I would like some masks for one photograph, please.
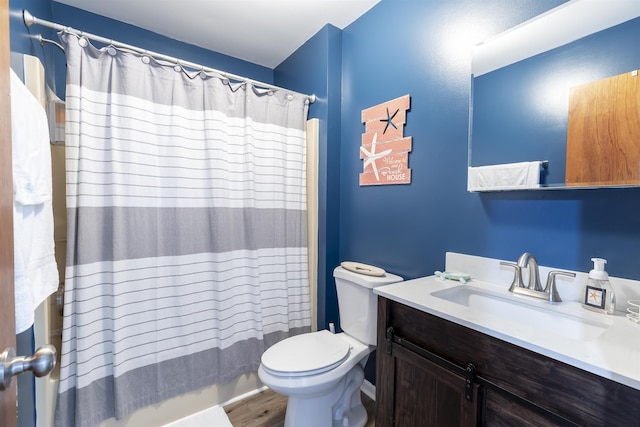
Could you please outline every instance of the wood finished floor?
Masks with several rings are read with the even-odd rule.
[[[283,427],[284,423],[287,401],[287,397],[278,394],[270,390],[266,390],[255,395],[224,407],[224,409],[234,427]],[[375,402],[362,393],[362,401],[368,413],[368,420],[365,427],[371,427],[375,426]]]

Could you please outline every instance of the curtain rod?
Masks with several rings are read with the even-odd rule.
[[[148,55],[155,58],[191,68],[195,70],[201,70],[216,73],[230,79],[254,84],[261,87],[288,92],[295,92],[290,90],[230,73],[205,66],[141,48],[131,45],[82,31],[77,30],[57,23],[41,19],[34,16],[27,10],[23,8],[23,21],[26,27],[33,25],[39,25],[59,31],[67,32],[82,37],[119,48],[121,48],[142,54]],[[315,94],[307,95],[309,103],[314,103],[316,99]],[[39,41],[42,42],[42,36]]]

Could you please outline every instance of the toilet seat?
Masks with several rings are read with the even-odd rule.
[[[351,348],[349,343],[331,332],[325,330],[317,332],[302,334],[288,338],[272,346],[263,354],[261,359],[263,368],[271,375],[293,377],[317,375],[331,370],[340,365],[348,358]]]

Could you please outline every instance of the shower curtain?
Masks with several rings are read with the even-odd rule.
[[[305,133],[308,99],[304,95],[260,88],[202,72],[191,73],[174,64],[164,64],[146,56],[107,47],[98,49],[77,34],[61,33],[68,61],[66,137],[68,238],[61,374],[55,421],[57,426],[89,426],[111,417],[119,419],[138,408],[215,383],[221,384],[258,368],[262,351],[282,338],[310,330],[310,317],[307,256]]]

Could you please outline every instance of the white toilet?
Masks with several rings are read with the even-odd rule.
[[[377,299],[373,291],[374,287],[401,281],[401,277],[387,273],[374,267],[353,263],[342,263],[352,270],[367,272],[363,274],[350,271],[340,266],[334,270],[341,324],[344,333],[333,334],[327,330],[298,335],[286,339],[272,346],[263,354],[258,373],[262,382],[274,391],[289,397],[284,427],[359,427],[364,426],[367,420],[367,414],[360,398],[360,388],[364,379],[364,367],[370,353],[376,346],[377,310]],[[376,277],[369,274],[383,274]]]

